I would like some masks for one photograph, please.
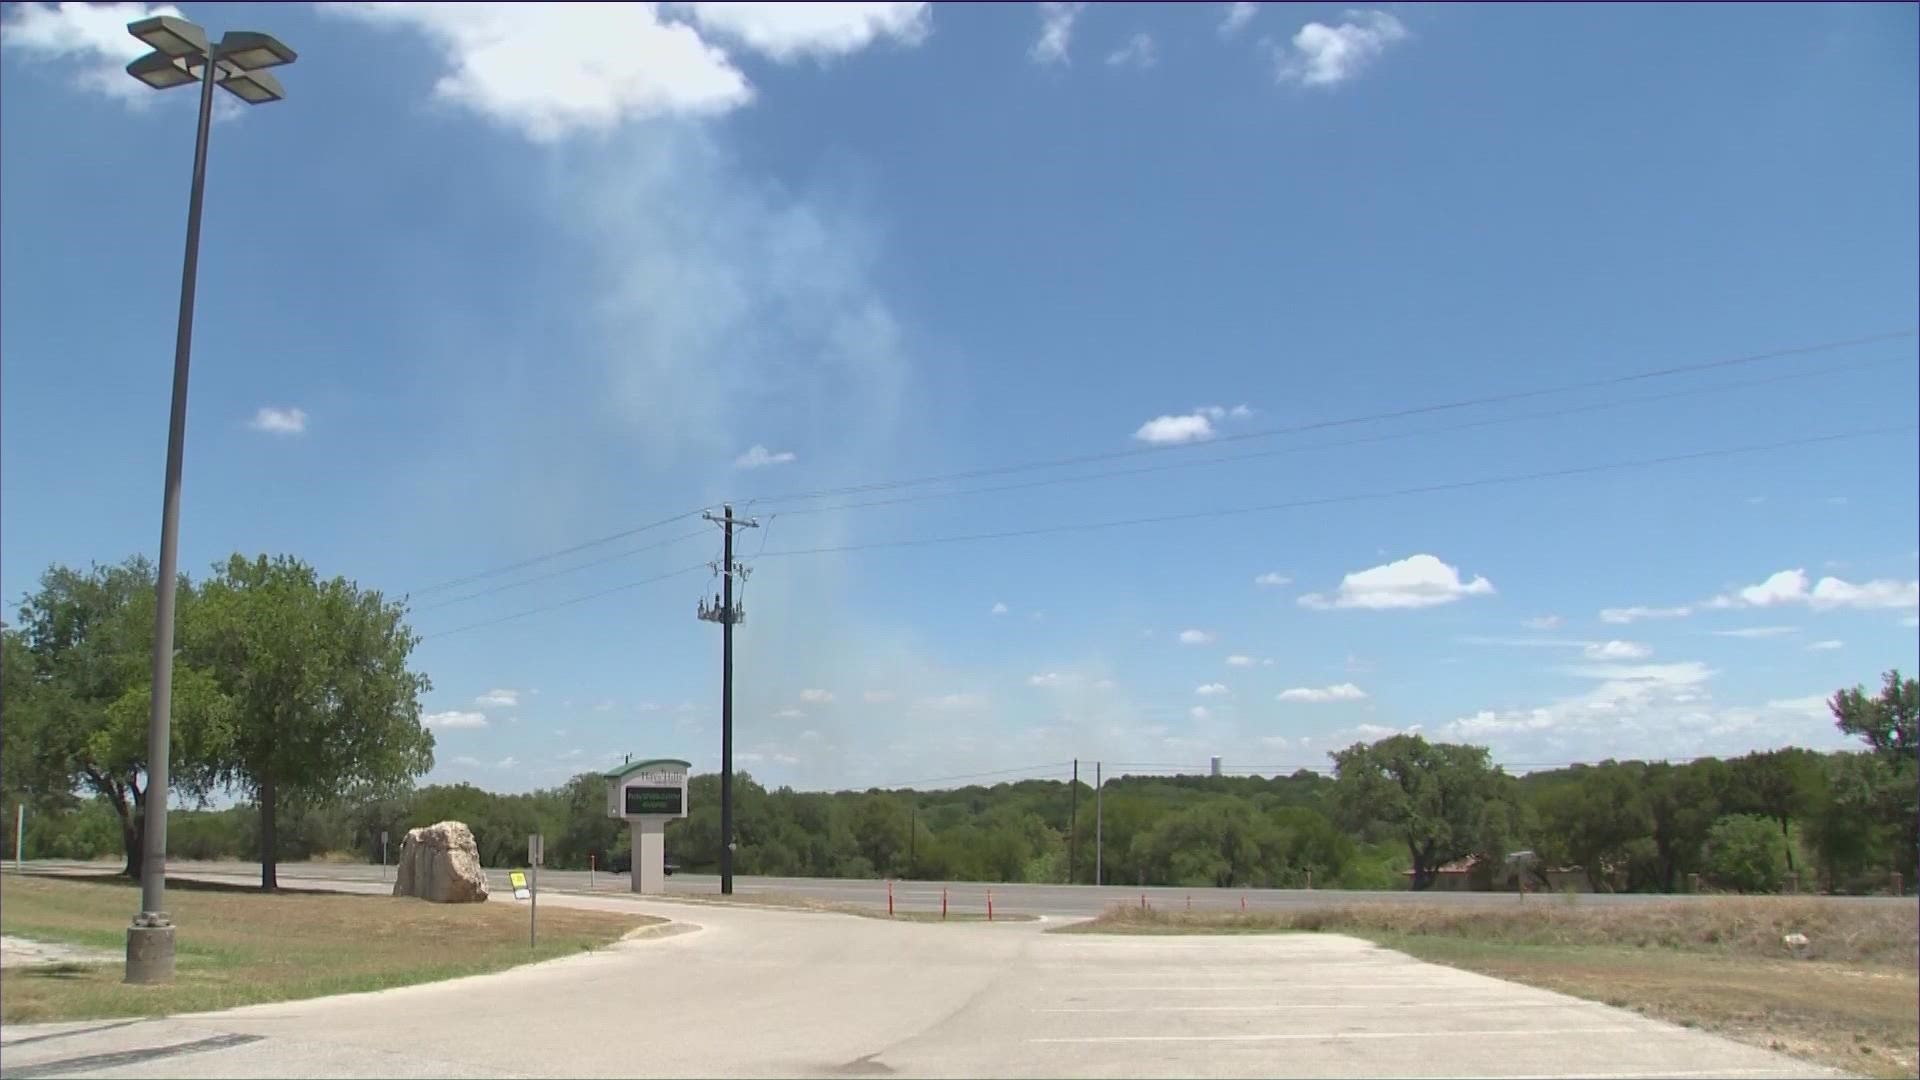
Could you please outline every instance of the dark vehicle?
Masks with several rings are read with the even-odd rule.
[[[623,850],[614,854],[603,863],[608,871],[615,874],[626,874],[631,872],[631,852]],[[664,872],[668,877],[679,871],[678,863],[669,857],[664,860]]]

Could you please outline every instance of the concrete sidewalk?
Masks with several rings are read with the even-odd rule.
[[[1246,1077],[1293,1076],[1787,1077],[1833,1075],[1796,1060],[1589,1002],[1419,961],[1356,939],[1332,935],[1169,937],[1047,934],[1043,923],[909,924],[849,916],[552,893],[542,903],[635,910],[702,927],[697,933],[626,942],[604,950],[494,974],[400,989],[137,1022],[7,1026],[0,1034],[0,1077],[721,1076]]]

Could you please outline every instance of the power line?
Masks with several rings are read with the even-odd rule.
[[[1013,777],[1017,774],[1042,772],[1068,768],[1072,762],[1053,762],[984,772],[925,778],[886,785],[867,785],[878,790],[897,790],[917,788],[923,785],[1001,777]],[[1038,779],[1042,777],[1022,777],[1018,779]]]
[[[1089,463],[1174,451],[1196,449],[1321,429],[1361,424],[1622,384],[1912,337],[1920,331],[1906,330],[1781,349],[1732,358],[1675,366],[1578,383],[1517,391],[1219,437],[1202,443],[1152,446],[1048,460],[1026,462],[909,479],[865,483],[749,500],[749,504],[764,502],[791,502]],[[693,517],[711,509],[709,505],[518,561],[409,590],[405,596],[418,597],[533,566]],[[984,493],[1033,485],[1010,485],[1002,487],[913,497],[925,498]],[[1566,411],[1570,413],[1663,399],[1656,396]],[[1128,470],[1045,482],[1071,483],[1111,475],[1132,475]],[[1486,423],[1505,423],[1564,414],[1544,413],[1524,417],[1495,419]],[[852,509],[867,505],[890,505],[901,498],[825,509]],[[1709,389],[1704,393],[1761,384],[1757,381]],[[1178,466],[1240,460],[1236,455]],[[793,514],[824,512],[820,509],[788,510]]]
[[[648,551],[666,547],[687,540],[707,535],[705,528],[698,531],[679,535],[669,539],[620,552],[613,555],[527,578],[421,606],[418,611],[429,611],[510,590],[622,559]]]
[[[601,590],[556,603],[526,610],[508,615],[422,636],[422,641],[435,639],[558,609],[600,598],[605,596],[695,572],[707,568],[706,562],[657,576]]]
[[[953,491],[930,492],[788,510],[782,513],[795,516],[855,510],[949,498],[997,493],[1210,466],[1271,457],[1412,439],[1426,436],[1603,411],[1831,375],[1837,371],[1858,370],[1907,360],[1903,357],[1890,357],[1837,365],[1816,371],[1795,373],[1623,399],[1465,422],[1413,431],[1385,433],[1346,440],[1291,446],[1212,457],[1200,460],[1163,463]]]
[[[492,569],[475,572],[461,577],[450,579],[409,591],[406,595],[415,596],[431,593],[521,569],[605,544],[696,516],[703,512],[704,506],[639,526]]]
[[[1903,425],[1766,443],[1712,449],[1662,457],[1630,460],[1504,476],[1418,486],[1385,491],[1328,496],[1261,505],[1052,526],[997,532],[895,540],[761,553],[760,559],[1005,539],[1241,515],[1392,498],[1644,468],[1751,453],[1852,440],[1915,430],[1916,425]],[[667,574],[486,621],[426,636],[423,641],[569,606],[616,592],[708,568],[712,564],[704,563]]]
[[[1093,454],[1009,464],[913,478],[882,481],[780,495],[755,497],[754,502],[788,502],[855,494],[1135,457],[1338,427],[1377,422],[1625,384],[1912,337],[1920,330],[1905,330],[1772,350],[1730,358],[1675,366],[1581,382],[1484,395],[1369,414],[1311,422],[1218,437],[1204,442],[1146,446]]]
[[[1658,457],[1628,460],[1493,477],[1416,486],[1384,491],[1325,496],[1267,504],[1000,531],[936,537],[910,538],[766,552],[760,557],[771,558],[1006,539],[1213,518],[1376,500],[1662,466],[1781,449],[1822,444],[1915,430],[1915,425],[1902,425],[1772,442],[1726,447]]]

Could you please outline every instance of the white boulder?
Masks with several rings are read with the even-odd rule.
[[[487,899],[486,881],[471,830],[463,822],[443,821],[432,825],[409,830],[400,848],[393,896],[413,896],[439,903],[479,902]]]

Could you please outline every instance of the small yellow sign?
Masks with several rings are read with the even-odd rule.
[[[523,871],[514,870],[509,872],[509,881],[516,900],[528,900],[531,894],[528,885],[527,876]]]

